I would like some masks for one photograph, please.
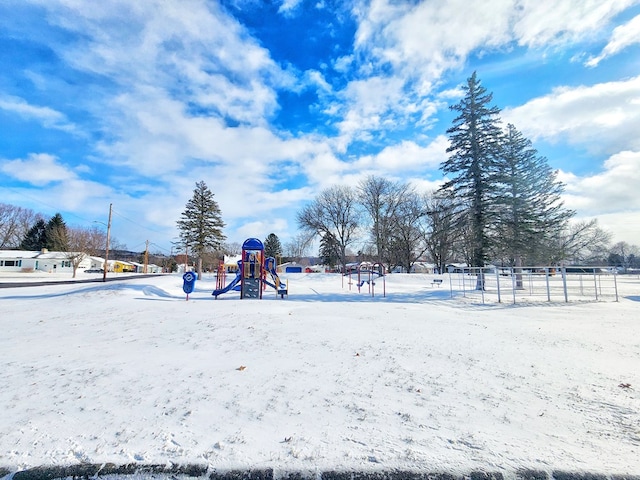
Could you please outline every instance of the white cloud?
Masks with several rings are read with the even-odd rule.
[[[42,187],[57,182],[67,181],[76,179],[76,174],[68,167],[61,164],[54,155],[42,154],[31,154],[25,159],[4,160],[0,168],[3,173],[17,180],[36,186]]]
[[[444,179],[434,180],[429,180],[422,178],[410,178],[407,182],[415,188],[418,193],[432,193],[438,190],[444,183]]]
[[[370,59],[382,65],[391,64],[397,70],[406,72],[405,78],[419,76],[432,80],[439,78],[442,72],[459,64],[469,52],[479,44],[480,40],[475,38],[475,28],[470,28],[467,36],[466,26],[464,36],[459,35],[461,28],[460,23],[466,23],[465,18],[475,18],[472,14],[462,16],[457,13],[457,2],[421,2],[414,6],[378,0],[371,2],[370,6],[359,8],[359,22],[355,44],[358,49],[367,53]],[[465,10],[474,8],[472,3],[464,6]],[[481,26],[481,21],[476,23],[468,22],[469,25]],[[487,36],[482,34],[482,42],[487,41]]]
[[[583,37],[590,36],[605,26],[614,16],[635,3],[633,0],[611,0],[604,2],[600,0],[557,0],[552,2],[535,0],[522,0],[517,2],[513,2],[511,14],[513,23],[513,37],[520,45],[535,46],[543,46],[575,41]]]
[[[603,165],[603,171],[589,176],[579,176],[565,173],[561,178],[566,184],[566,192],[568,194],[567,207],[579,209],[582,215],[597,215],[620,211],[640,211],[640,195],[638,195],[638,186],[640,182],[640,151],[623,151],[608,158]]]
[[[253,237],[261,239],[265,239],[270,233],[275,233],[281,239],[286,236],[288,237],[288,232],[293,228],[286,219],[280,218],[274,218],[245,223],[237,229],[237,234],[239,238],[244,238],[244,239]]]
[[[513,124],[527,136],[533,140],[544,139],[551,141],[564,141],[575,144],[585,144],[593,150],[610,154],[622,150],[640,150],[640,138],[637,133],[640,129],[640,76],[626,80],[597,84],[592,86],[566,87],[556,88],[548,95],[534,99],[521,106],[503,110],[502,115],[504,120]]]
[[[601,214],[596,217],[585,217],[584,220],[590,220],[596,218],[600,227],[613,234],[612,243],[624,241],[632,245],[640,246],[640,210],[634,211],[626,211],[614,213]]]
[[[373,76],[365,79],[351,81],[343,91],[338,93],[341,107],[333,112],[341,115],[342,120],[336,123],[340,131],[340,140],[344,147],[354,140],[368,140],[377,135],[381,131],[390,132],[407,126],[416,127],[427,127],[431,121],[440,104],[413,92],[407,91],[405,79],[398,77]]]
[[[376,0],[369,3],[360,2],[354,10],[359,22],[355,45],[381,63],[389,63],[409,74],[422,76],[429,82],[438,79],[445,70],[461,66],[471,52],[510,48],[512,43],[530,47],[539,47],[575,41],[590,35],[602,28],[617,14],[633,4],[633,0],[612,0],[604,3],[599,0],[560,0],[552,2],[542,2],[538,0],[497,0],[490,3],[461,0],[403,3],[386,0]]]
[[[30,104],[22,98],[6,95],[0,97],[0,109],[17,114],[19,116],[28,120],[36,120],[46,127],[72,132],[75,130],[75,127],[69,122],[64,114],[48,107],[35,106]]]
[[[51,44],[62,58],[75,69],[100,75],[112,80],[123,90],[133,94],[150,86],[164,90],[167,97],[177,98],[213,115],[230,118],[243,123],[259,124],[272,114],[277,106],[274,86],[288,85],[294,82],[290,74],[280,69],[271,59],[267,50],[258,45],[235,19],[226,15],[218,5],[200,0],[186,0],[177,4],[160,1],[134,2],[113,0],[94,5],[74,1],[41,3],[48,11],[50,21],[81,35],[86,40],[73,44]]]
[[[431,143],[424,147],[417,144],[411,141],[404,141],[396,145],[386,147],[376,155],[369,155],[361,158],[353,165],[358,169],[365,169],[374,170],[383,175],[420,170],[424,171],[438,168],[441,162],[445,161],[447,157],[446,150],[449,145],[448,139],[442,135],[434,139]]]
[[[628,47],[628,46],[640,43],[640,15],[638,15],[625,24],[615,28],[608,43],[598,56],[591,58],[584,64],[591,67],[595,67],[603,60],[618,53]]]
[[[299,6],[302,0],[283,0],[278,10],[278,12],[286,16],[291,16]]]
[[[18,204],[37,202],[29,207],[39,211],[45,206],[48,210],[63,211],[82,211],[84,216],[90,214],[97,205],[108,205],[108,199],[113,193],[111,188],[96,182],[82,179],[77,175],[77,171],[86,171],[86,166],[82,165],[72,168],[64,164],[55,156],[44,153],[33,153],[22,159],[2,159],[0,170],[6,177],[36,188],[13,187],[24,194],[20,194]],[[50,206],[53,201],[55,206]]]
[[[339,72],[344,73],[348,72],[354,62],[354,55],[346,55],[335,59],[333,66],[334,69]]]
[[[342,120],[338,125],[341,133],[351,138],[359,133],[381,128],[382,115],[402,103],[402,91],[403,81],[397,78],[372,77],[365,80],[352,81],[341,95],[348,106]]]
[[[614,0],[604,3],[598,0],[541,2],[537,0],[497,0],[490,3],[461,0],[420,2],[397,2],[389,0],[375,0],[371,2],[358,2],[353,10],[358,22],[355,44],[358,53],[366,59],[361,65],[360,73],[363,78],[379,77],[381,71],[389,71],[389,66],[393,67],[389,84],[384,90],[377,89],[366,80],[358,80],[377,94],[383,90],[383,95],[370,95],[376,100],[353,95],[351,84],[347,89],[345,97],[353,100],[353,106],[344,116],[342,131],[358,135],[357,125],[362,125],[364,131],[388,120],[394,122],[410,112],[411,107],[424,110],[423,125],[428,125],[430,116],[441,104],[418,105],[433,94],[433,88],[447,70],[460,68],[471,54],[510,50],[515,44],[535,48],[578,41],[604,28],[614,16],[632,4],[633,0]],[[405,100],[394,105],[395,116],[381,108],[373,109],[373,115],[365,115],[370,101],[374,106],[393,92]],[[445,100],[457,92],[448,90],[438,100]]]
[[[375,136],[376,130],[388,125],[403,125],[407,121],[427,128],[434,113],[442,107],[441,103],[457,93],[451,89],[433,99],[434,91],[446,71],[461,68],[472,54],[481,56],[488,52],[505,52],[518,45],[544,51],[545,47],[580,41],[594,35],[608,24],[615,15],[629,6],[633,0],[614,0],[604,3],[599,0],[559,0],[555,2],[541,2],[537,0],[497,0],[489,3],[461,0],[418,2],[398,2],[391,0],[358,1],[352,10],[358,24],[355,40],[355,57],[359,60],[359,78],[351,82],[339,96],[350,107],[339,111],[343,120],[339,123],[345,146],[352,138],[364,140]],[[538,52],[529,62],[538,62],[542,53]],[[418,111],[423,113],[417,122],[413,117]]]
[[[593,175],[579,176],[568,173],[563,173],[558,177],[566,184],[565,207],[576,210],[579,218],[597,218],[602,227],[615,233],[615,241],[626,241],[633,244],[640,244],[640,195],[638,195],[638,186],[640,182],[640,151],[624,151],[611,156],[604,162],[602,171]]]

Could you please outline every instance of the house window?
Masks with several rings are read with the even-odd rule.
[[[14,267],[19,266],[17,267],[21,266],[21,260],[3,260],[5,261],[0,261],[0,266]]]
[[[71,261],[63,261],[62,263],[62,267],[69,268],[71,267]]]

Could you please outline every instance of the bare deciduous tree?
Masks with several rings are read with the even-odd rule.
[[[314,232],[310,233],[305,231],[299,233],[283,245],[283,256],[290,261],[299,261],[300,259],[308,254],[309,250],[315,236]]]
[[[32,210],[9,204],[0,203],[0,249],[4,249],[19,248],[21,242],[30,228],[38,220],[43,218],[42,215],[36,213]]]
[[[420,195],[413,191],[404,192],[402,202],[398,204],[393,217],[390,232],[389,244],[390,256],[394,265],[403,267],[407,273],[410,273],[413,265],[427,250],[426,239],[427,232],[426,213],[425,206]]]
[[[391,239],[393,222],[401,206],[411,192],[408,184],[393,182],[385,178],[369,176],[358,185],[358,189],[360,196],[360,202],[367,213],[371,222],[370,232],[376,251],[378,263],[387,263],[387,267],[390,267],[389,247]]]
[[[348,246],[355,242],[357,230],[360,226],[360,215],[354,189],[348,186],[341,185],[331,187],[322,191],[315,200],[300,211],[297,216],[299,227],[306,232],[322,236],[330,233],[335,240],[339,250],[340,262],[343,268],[346,269],[346,250]]]
[[[623,241],[613,244],[608,253],[608,261],[609,265],[620,267],[625,271],[633,267],[635,262],[640,256],[640,249],[637,245],[633,245]]]
[[[106,245],[106,235],[97,228],[93,227],[88,229],[80,227],[66,227],[66,237],[68,244],[68,249],[65,253],[65,258],[70,261],[73,269],[73,278],[76,278],[77,269],[84,259],[92,255],[97,255],[97,253],[104,249]]]
[[[430,255],[433,262],[440,273],[445,272],[447,262],[453,258],[457,235],[454,227],[455,209],[455,205],[450,198],[437,195],[436,193],[427,193],[424,197],[424,201],[428,231],[426,238],[426,248]]]
[[[565,230],[558,232],[558,236],[553,243],[549,245],[549,250],[547,253],[548,263],[551,264],[566,262],[577,264],[590,262],[596,258],[601,257],[608,248],[611,238],[611,233],[601,228],[598,223],[597,218],[589,221],[582,221],[574,223],[570,223]]]

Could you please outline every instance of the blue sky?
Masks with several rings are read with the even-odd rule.
[[[502,111],[502,118],[524,133],[566,183],[565,206],[576,210],[578,219],[595,219],[619,241],[640,244],[640,0],[621,0],[363,1],[307,0],[180,0],[101,0],[4,0],[0,6],[0,201],[29,208],[49,216],[59,211],[70,225],[87,226],[106,221],[110,202],[113,206],[113,236],[133,250],[143,250],[147,239],[155,250],[168,252],[177,236],[176,223],[197,181],[205,180],[220,205],[229,242],[276,233],[285,243],[297,234],[296,213],[321,190],[336,183],[352,183],[370,174],[410,182],[423,192],[437,188],[443,180],[439,165],[446,157],[446,131],[453,117],[448,106],[460,100],[460,86],[475,71]]]

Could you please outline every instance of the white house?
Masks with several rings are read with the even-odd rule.
[[[45,249],[41,252],[35,251],[0,250],[0,272],[25,272],[42,271],[50,273],[73,273],[73,266],[70,257],[74,253],[60,252],[50,252]],[[80,263],[78,267],[79,270],[91,267],[91,260],[87,255]]]
[[[35,258],[40,252],[29,251],[7,250],[0,250],[0,272],[14,272],[33,271],[38,269],[38,260]]]
[[[147,264],[146,267],[146,273],[153,274],[162,272],[162,267],[160,267],[154,264]],[[135,272],[140,273],[145,273],[145,268],[144,264],[137,262],[131,262],[135,267]]]
[[[95,270],[98,269],[103,269],[105,261],[104,258],[91,256],[89,258],[90,262],[90,266],[87,268]]]

